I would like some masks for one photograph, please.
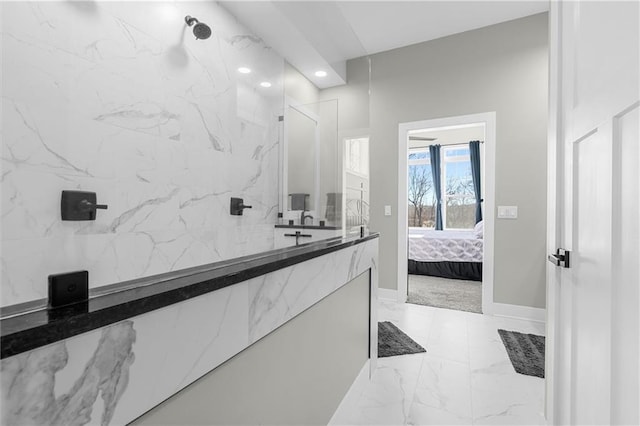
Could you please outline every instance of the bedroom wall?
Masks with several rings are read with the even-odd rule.
[[[516,220],[496,219],[494,302],[541,308],[545,306],[546,154],[548,63],[547,13],[503,23],[431,41],[372,55],[371,92],[371,229],[380,232],[380,287],[395,290],[397,261],[397,191],[398,123],[494,111],[497,116],[496,168],[496,205],[518,205],[520,217]],[[392,216],[384,216],[384,205],[392,205]]]

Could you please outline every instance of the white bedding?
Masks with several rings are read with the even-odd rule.
[[[471,262],[482,262],[483,258],[483,239],[477,237],[473,230],[465,231],[451,231],[447,230],[437,231],[429,229],[419,228],[409,230],[409,259],[417,261],[435,262],[442,261]]]

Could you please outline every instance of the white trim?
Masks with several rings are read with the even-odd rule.
[[[378,291],[378,298],[380,299],[395,300],[393,301],[398,300],[398,291],[396,290],[391,289],[379,288]]]
[[[365,176],[347,170],[345,162],[347,157],[346,147],[347,148],[346,141],[354,139],[367,139],[368,149],[367,161],[369,160],[370,146],[370,130],[367,128],[362,128],[358,129],[339,130],[338,137],[341,142],[342,157],[338,160],[341,162],[342,176],[341,226],[343,235],[347,235],[346,214],[346,195],[347,191],[346,182],[347,181],[346,176],[347,173],[364,178],[370,181],[370,175],[371,171],[369,166],[368,174]]]
[[[561,86],[560,82],[561,62],[561,5],[557,2],[550,2],[549,21],[549,100],[548,123],[547,158],[547,253],[553,253],[556,247],[560,247],[559,242],[559,230],[557,224],[561,223],[561,219],[558,201],[558,181],[559,173],[558,150],[561,131],[560,124],[560,112]],[[548,424],[554,424],[559,420],[555,412],[556,395],[555,384],[556,366],[560,364],[559,354],[555,345],[557,333],[556,327],[560,325],[556,320],[559,316],[559,294],[560,288],[557,280],[559,272],[557,268],[548,263],[546,273],[546,321],[545,358],[545,417]]]
[[[399,123],[398,144],[398,238],[397,257],[398,261],[397,282],[397,300],[401,303],[406,302],[407,294],[407,262],[408,230],[407,205],[408,141],[409,131],[431,128],[455,128],[468,127],[479,124],[485,124],[485,133],[483,175],[484,201],[483,205],[484,233],[484,250],[482,307],[484,314],[493,314],[494,246],[495,194],[495,156],[496,134],[496,112],[491,112],[404,123]]]
[[[499,303],[493,303],[493,310],[492,314],[495,316],[499,316],[545,323],[546,321],[546,309],[540,308],[536,308],[524,306]]]

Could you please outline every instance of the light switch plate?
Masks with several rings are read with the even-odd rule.
[[[517,219],[518,215],[518,207],[516,206],[498,206],[498,208],[497,217],[501,219]]]
[[[389,205],[385,205],[384,208],[384,215],[387,216],[391,216],[391,206]]]

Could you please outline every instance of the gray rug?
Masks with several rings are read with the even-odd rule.
[[[388,357],[393,356],[426,352],[426,350],[403,332],[390,322],[378,322],[378,357]]]
[[[514,368],[517,373],[543,378],[545,375],[545,337],[531,334],[527,334],[499,329],[498,331]]]
[[[408,297],[407,302],[415,304],[478,313],[482,313],[482,282],[460,280],[418,275],[409,275],[408,290]]]

